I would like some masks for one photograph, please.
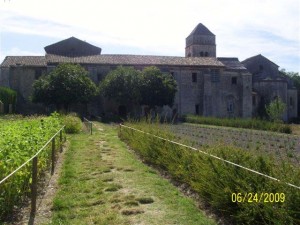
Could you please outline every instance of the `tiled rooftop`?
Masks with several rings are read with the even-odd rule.
[[[209,57],[191,57],[187,58],[185,57],[163,56],[136,55],[99,55],[76,57],[70,57],[54,55],[50,54],[46,54],[46,56],[10,56],[6,57],[1,66],[4,67],[20,65],[27,66],[45,66],[48,64],[65,63],[63,62],[86,64],[118,65],[155,65],[160,66],[164,65],[173,66],[193,66],[216,67],[225,67],[222,63],[215,58]]]
[[[46,61],[44,56],[7,56],[4,60],[1,65],[1,67],[16,66],[46,66]]]
[[[247,68],[237,59],[239,58],[232,58],[218,57],[217,59],[221,62],[226,66],[226,69],[231,70],[247,71]]]

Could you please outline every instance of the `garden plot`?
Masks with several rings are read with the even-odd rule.
[[[205,125],[183,124],[178,125],[174,125],[170,127],[172,132],[178,137],[186,140],[191,142],[191,144],[197,147],[208,145],[217,145],[215,144],[231,145],[245,149],[254,150],[263,153],[270,153],[274,154],[277,158],[282,159],[288,160],[298,164],[300,163],[300,144],[299,137],[295,135],[277,133],[273,132],[262,131],[246,129],[236,128],[221,127]]]

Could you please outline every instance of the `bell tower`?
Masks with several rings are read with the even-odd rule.
[[[215,35],[206,27],[201,23],[200,22],[186,39],[186,43],[185,54],[186,57],[216,57],[216,50]]]

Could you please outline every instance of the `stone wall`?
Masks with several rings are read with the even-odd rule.
[[[4,67],[0,68],[0,86],[9,87],[10,87],[9,82],[9,68],[7,67]]]

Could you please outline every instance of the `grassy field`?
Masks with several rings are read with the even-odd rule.
[[[206,216],[199,210],[194,201],[184,196],[168,181],[160,176],[157,172],[140,162],[137,158],[117,136],[117,128],[107,125],[97,123],[97,128],[92,136],[85,134],[69,135],[70,144],[70,148],[66,154],[66,158],[59,183],[60,188],[54,200],[52,224],[107,224],[111,225],[118,224],[193,224],[202,225],[217,224]]]

